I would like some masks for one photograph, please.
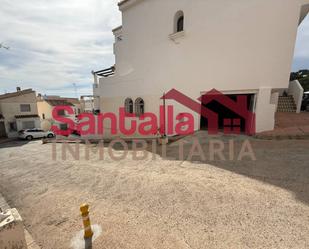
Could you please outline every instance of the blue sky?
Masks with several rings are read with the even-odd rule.
[[[110,67],[115,61],[112,53],[113,37],[111,30],[121,24],[121,16],[117,6],[117,0],[33,0],[29,1],[13,0],[0,0],[0,43],[10,46],[10,50],[0,49],[0,94],[7,92],[14,91],[17,85],[23,88],[31,88],[43,94],[69,96],[75,96],[74,83],[77,87],[77,95],[92,94],[91,86],[93,82],[91,71]],[[304,68],[309,68],[309,20],[308,16],[299,28],[293,66],[292,70],[298,70]]]

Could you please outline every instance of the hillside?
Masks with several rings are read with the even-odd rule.
[[[291,82],[293,80],[298,80],[304,89],[305,93],[307,91],[309,91],[309,70],[301,70],[297,72],[292,72],[290,78]]]

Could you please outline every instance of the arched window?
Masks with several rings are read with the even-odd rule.
[[[135,101],[135,112],[136,116],[140,116],[144,114],[144,100],[141,98],[137,98]]]
[[[177,24],[177,32],[180,32],[184,30],[184,17],[182,16],[178,19]]]
[[[183,11],[179,11],[175,14],[174,21],[174,33],[184,31],[184,15]]]
[[[126,98],[125,103],[125,112],[128,114],[133,114],[133,100],[130,98]]]

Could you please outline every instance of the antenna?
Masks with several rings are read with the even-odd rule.
[[[7,46],[6,46],[1,43],[0,44],[0,48],[3,48],[9,50],[11,48]]]

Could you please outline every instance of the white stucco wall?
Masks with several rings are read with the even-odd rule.
[[[288,94],[291,95],[292,95],[296,105],[296,113],[300,113],[301,109],[302,102],[304,91],[303,87],[301,85],[298,80],[296,80],[291,82],[290,82],[288,90]]]
[[[309,3],[308,0],[291,1],[287,0],[240,0],[234,1],[226,0],[198,1],[176,0],[171,1],[159,0],[139,0],[132,7],[130,1],[121,7],[122,11],[123,25],[122,30],[115,32],[123,38],[114,44],[116,67],[115,75],[107,78],[100,78],[98,87],[94,89],[94,95],[102,96],[101,111],[111,111],[118,102],[122,107],[124,99],[129,96],[162,96],[162,93],[174,88],[195,99],[200,96],[201,91],[208,91],[214,88],[221,91],[259,92],[256,106],[257,118],[256,131],[271,130],[274,126],[274,115],[275,109],[271,101],[269,89],[287,88],[289,83],[289,76],[302,4]],[[173,32],[174,16],[179,9],[183,11],[185,16],[184,35],[174,41],[168,37]],[[196,123],[200,123],[197,115]],[[115,98],[123,100],[117,102]],[[145,100],[146,105],[150,104]]]

